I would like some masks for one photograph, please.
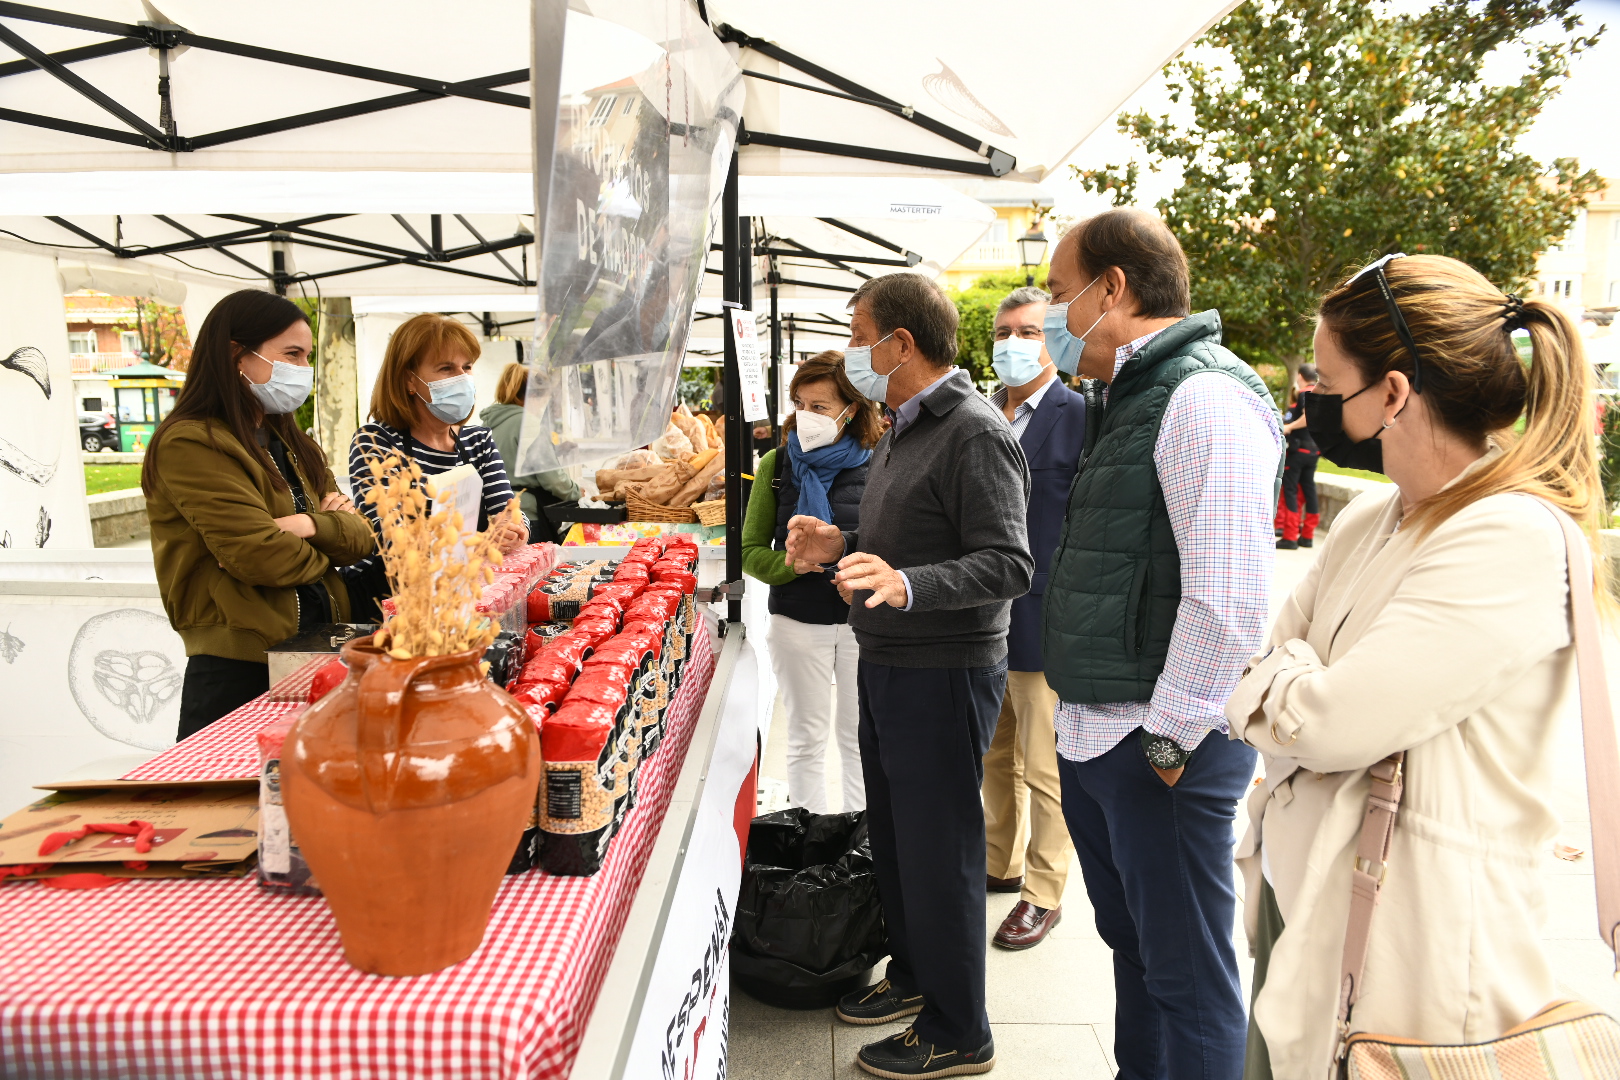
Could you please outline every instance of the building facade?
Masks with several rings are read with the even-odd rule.
[[[1549,248],[1538,259],[1536,287],[1538,295],[1560,305],[1577,321],[1585,319],[1607,325],[1620,305],[1620,181],[1607,180],[1605,189],[1594,196],[1585,209],[1579,212],[1570,231],[1563,240]]]

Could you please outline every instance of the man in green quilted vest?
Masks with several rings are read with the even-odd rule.
[[[1243,1073],[1246,1021],[1234,946],[1233,819],[1255,771],[1255,753],[1228,737],[1223,707],[1265,631],[1274,552],[1272,524],[1283,458],[1283,439],[1275,406],[1257,374],[1222,346],[1220,316],[1213,310],[1192,314],[1186,259],[1175,237],[1157,216],[1138,210],[1117,210],[1083,221],[1062,238],[1052,257],[1046,343],[1059,368],[1107,384],[1088,421],[1088,436],[1048,579],[1041,624],[1046,676],[1060,700],[1055,715],[1063,807],[1101,935],[1113,951],[1116,988],[1116,1062],[1126,1080],[1235,1080]]]

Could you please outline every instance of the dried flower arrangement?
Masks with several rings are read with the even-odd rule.
[[[503,562],[503,553],[489,532],[463,534],[463,516],[454,509],[434,511],[422,487],[423,475],[419,465],[394,454],[368,461],[369,472],[376,479],[364,499],[377,508],[382,537],[380,549],[397,611],[377,631],[373,643],[398,660],[487,649],[499,632],[499,624],[475,609],[484,585],[494,580],[493,566]],[[515,497],[493,522],[521,520]]]

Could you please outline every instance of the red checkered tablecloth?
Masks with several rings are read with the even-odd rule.
[[[260,769],[257,735],[265,726],[292,715],[303,707],[301,703],[269,700],[268,696],[263,696],[228,714],[184,741],[150,759],[120,778],[127,781],[191,781],[216,779],[257,778]]]
[[[426,977],[390,978],[358,973],[343,960],[337,932],[323,899],[265,894],[252,879],[134,881],[102,891],[64,892],[29,882],[0,886],[0,1076],[31,1080],[337,1078],[411,1078],[415,1080],[509,1080],[566,1077],[660,827],[715,667],[713,652],[701,629],[670,712],[667,737],[640,774],[639,797],[598,874],[585,878],[551,877],[535,871],[505,879],[481,948],[463,963]],[[180,778],[245,763],[257,729],[282,714],[257,701],[135,771],[151,779]]]

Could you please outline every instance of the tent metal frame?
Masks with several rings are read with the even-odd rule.
[[[0,20],[0,41],[24,59],[0,64],[0,78],[41,70],[122,123],[122,128],[105,127],[16,109],[0,108],[0,120],[169,153],[184,153],[451,97],[529,110],[531,97],[496,89],[530,81],[528,69],[451,82],[199,35],[173,24],[119,22],[0,0],[0,18],[107,34],[108,40],[48,54]],[[354,215],[326,214],[281,221],[231,214],[215,216],[247,227],[205,236],[165,215],[152,215],[186,238],[154,247],[130,247],[58,216],[48,219],[120,259],[209,249],[234,260],[284,293],[292,284],[396,265],[410,265],[507,285],[536,287],[526,271],[514,267],[501,252],[529,246],[535,237],[521,232],[505,240],[487,241],[461,215],[454,215],[478,242],[447,249],[442,241],[442,215],[431,215],[430,238],[425,238],[401,214],[393,217],[421,251],[310,228]],[[403,92],[192,136],[180,135],[170,96],[169,53],[176,48],[193,48],[404,88]],[[1013,155],[776,45],[726,24],[711,25],[719,40],[768,57],[819,82],[821,86],[745,69],[744,76],[873,108],[902,119],[972,153],[971,159],[926,155],[749,129],[739,117],[736,147],[765,146],[977,176],[1002,177],[1017,167]],[[832,218],[821,220],[899,257],[838,255],[813,250],[786,237],[764,237],[756,245],[751,219],[739,215],[738,155],[734,150],[722,199],[721,269],[724,305],[752,310],[755,257],[767,257],[770,304],[769,388],[774,436],[781,375],[783,323],[777,293],[784,284],[852,294],[856,287],[785,277],[782,259],[819,263],[865,279],[871,277],[856,266],[905,267],[918,265],[921,257],[882,238]],[[742,422],[736,341],[726,319],[723,377],[726,418],[727,565],[724,592],[730,622],[741,620],[741,523],[744,500],[742,462],[750,456],[751,431]],[[78,63],[145,48],[157,51],[159,124],[154,125],[71,69]],[[314,274],[298,274],[286,268],[284,250],[293,244],[342,253],[368,261]],[[511,274],[510,279],[451,264],[480,255],[494,255]],[[273,266],[259,267],[231,249],[271,240]],[[797,323],[841,325],[835,321],[787,318],[789,351]],[[697,0],[700,17],[709,22],[705,3]]]
[[[529,81],[527,68],[456,82],[451,82],[199,35],[175,24],[124,23],[6,1],[0,3],[0,17],[110,35],[111,40],[48,54],[0,21],[0,42],[26,58],[0,65],[0,78],[40,70],[51,76],[122,123],[122,128],[104,127],[20,110],[0,109],[1,120],[170,153],[187,153],[258,137],[455,96],[528,110],[531,98],[495,88]],[[169,52],[178,48],[192,48],[410,89],[409,91],[191,136],[180,136],[170,97],[168,66]],[[157,93],[162,127],[155,126],[72,70],[72,64],[141,49],[158,51]]]

